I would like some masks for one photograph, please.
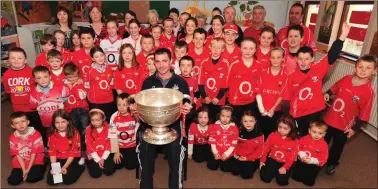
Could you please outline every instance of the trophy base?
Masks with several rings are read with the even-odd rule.
[[[174,129],[170,129],[166,127],[152,127],[152,129],[149,128],[144,131],[143,136],[143,140],[147,142],[148,143],[156,145],[163,145],[168,144],[172,142],[177,139],[178,135],[177,133]]]

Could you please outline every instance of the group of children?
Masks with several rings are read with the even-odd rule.
[[[362,122],[369,120],[374,93],[370,85],[371,79],[377,67],[374,57],[367,55],[360,57],[356,64],[356,73],[340,80],[323,97],[322,90],[322,79],[339,55],[350,28],[346,23],[343,27],[340,38],[335,41],[327,55],[315,63],[314,51],[310,47],[302,46],[303,28],[299,25],[289,26],[287,33],[288,48],[274,47],[275,30],[269,27],[262,29],[258,45],[254,38],[244,38],[239,48],[235,43],[239,33],[235,24],[225,24],[222,16],[214,16],[211,23],[224,28],[209,35],[203,28],[196,28],[196,21],[189,18],[186,23],[186,36],[177,41],[172,29],[173,20],[169,18],[164,19],[161,26],[152,26],[150,35],[144,35],[137,41],[128,41],[118,36],[118,24],[116,20],[107,20],[106,25],[108,35],[96,47],[94,41],[95,35],[92,29],[82,28],[79,33],[73,33],[73,39],[79,37],[81,47],[69,51],[63,48],[62,32],[57,31],[52,35],[45,34],[41,36],[42,52],[37,58],[33,69],[28,66],[26,54],[21,47],[9,50],[11,69],[4,73],[3,82],[6,92],[10,93],[14,111],[11,117],[11,126],[16,130],[10,137],[13,170],[8,179],[9,184],[16,185],[23,181],[32,182],[42,180],[46,168],[44,158],[48,157],[50,163],[60,162],[62,172],[56,173],[50,169],[47,178],[48,185],[54,185],[53,174],[63,174],[63,184],[73,184],[83,172],[85,162],[91,177],[98,178],[103,174],[112,175],[118,168],[134,169],[138,167],[136,148],[137,133],[139,125],[138,120],[130,111],[130,106],[135,106],[129,96],[139,92],[144,80],[156,72],[153,52],[159,48],[166,48],[174,53],[171,70],[187,81],[197,116],[193,119],[187,119],[188,139],[188,158],[198,162],[206,162],[210,170],[220,169],[246,179],[252,178],[254,171],[260,169],[261,180],[268,183],[275,177],[279,185],[287,185],[290,175],[296,180],[312,186],[322,166],[327,162],[328,172],[332,173],[337,165],[347,138],[351,137]],[[322,112],[325,108],[324,100],[329,101],[333,95],[335,99],[324,115],[324,122],[320,121]],[[134,28],[140,29],[140,22],[132,19],[129,23],[131,36]],[[328,156],[328,144],[332,137],[334,141]]]

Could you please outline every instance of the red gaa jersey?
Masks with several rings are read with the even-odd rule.
[[[284,68],[284,72],[285,72],[289,75],[293,73],[296,70],[300,68],[297,68],[297,66],[296,57],[291,55],[292,54],[290,54],[288,49],[284,49],[285,51],[285,55],[283,64],[280,66]]]
[[[345,131],[353,127],[355,123],[357,115],[360,120],[368,122],[370,118],[372,106],[375,95],[374,91],[372,87],[371,80],[365,84],[357,86],[353,85],[353,75],[348,75],[340,80],[330,89],[336,97],[331,106],[327,111],[324,117],[324,120],[328,125],[343,131]]]
[[[51,80],[52,80],[54,84],[58,85],[62,85],[64,84],[66,79],[63,71],[63,69],[62,67],[59,74],[55,74],[55,73],[51,71]]]
[[[199,89],[198,88],[198,82],[197,78],[193,76],[191,77],[185,77],[181,75],[180,74],[181,78],[182,78],[186,81],[189,87],[189,90],[191,98],[194,99],[194,94],[196,91],[197,93]]]
[[[65,110],[69,113],[74,109],[77,108],[82,108],[88,110],[89,108],[88,103],[86,97],[87,97],[87,93],[84,87],[84,84],[79,84],[75,83],[69,91],[70,95],[64,105]],[[69,87],[66,84],[67,88]]]
[[[277,101],[278,98],[281,97],[283,98],[285,90],[287,83],[288,77],[283,68],[281,68],[281,69],[277,75],[273,75],[271,71],[271,68],[268,68],[261,73],[261,81],[262,85],[260,85],[260,90],[259,90],[262,97],[262,101],[265,109],[268,111],[274,106]],[[275,110],[276,111],[280,110],[282,106],[278,105]]]
[[[49,127],[51,126],[52,116],[55,111],[59,109],[60,105],[64,102],[64,98],[69,96],[69,92],[68,88],[62,85],[57,85],[52,82],[50,82],[51,87],[47,93],[41,91],[39,87],[38,86],[33,89],[30,95],[30,102],[29,104],[30,108],[35,109],[37,110],[39,115],[41,119],[42,125],[45,127]]]
[[[288,83],[286,89],[285,100],[290,100],[290,114],[295,118],[304,116],[323,110],[325,106],[324,100],[322,92],[322,82],[323,78],[328,71],[330,67],[328,63],[328,55],[326,55],[316,63],[312,63],[310,69],[307,74],[302,72],[299,68],[289,76]]]
[[[92,59],[89,53],[87,54],[84,48],[83,48],[78,51],[73,52],[72,55],[72,62],[75,63],[78,68],[79,68],[81,77],[82,77],[84,80],[88,72],[91,67],[92,61]]]
[[[264,146],[264,136],[262,135],[259,136],[255,138],[249,139],[238,138],[238,143],[235,149],[235,154],[239,156],[246,157],[247,161],[253,161],[260,158],[262,154]]]
[[[47,53],[43,52],[41,52],[36,58],[35,62],[35,66],[44,66],[50,68],[50,65],[48,64],[47,57]]]
[[[257,93],[259,88],[260,82],[260,76],[262,69],[262,67],[259,61],[253,60],[252,66],[247,67],[241,58],[238,63],[236,63],[231,66],[228,78],[229,97],[228,99],[230,104],[235,105],[244,105],[249,104],[255,101]]]
[[[89,102],[98,104],[109,103],[113,101],[114,99],[112,91],[114,83],[113,72],[111,68],[107,66],[103,72],[98,71],[96,68],[90,68],[87,75],[86,82],[85,86],[86,86],[88,93],[88,98]]]
[[[116,127],[118,138],[118,144],[119,148],[131,148],[136,146],[136,139],[132,139],[136,136],[137,127],[136,126],[136,121],[134,117],[129,114],[125,115],[126,116],[122,115],[117,111],[112,115],[110,119],[110,123],[111,127]]]
[[[193,124],[192,122],[189,129],[188,140],[188,144],[191,145],[189,144],[194,145],[192,144],[201,145],[208,144],[208,140],[210,135],[210,132],[212,125],[211,125],[204,127],[200,126],[200,125],[193,122]]]
[[[141,51],[136,57],[136,61],[139,63],[140,67],[140,69],[144,71],[145,72],[147,72],[148,68],[147,67],[147,58],[143,53],[143,51]]]
[[[85,136],[85,140],[87,147],[86,151],[88,156],[88,159],[91,160],[92,158],[91,154],[95,152],[96,152],[99,157],[102,157],[105,151],[109,151],[111,150],[110,139],[108,138],[109,126],[105,121],[101,131],[98,131],[98,128],[93,127],[95,126],[89,125],[86,129]]]
[[[174,48],[174,45],[176,41],[176,38],[172,32],[172,34],[170,38],[168,38],[168,37],[163,31],[160,38],[160,46],[166,48],[171,49],[171,52]]]
[[[122,44],[122,38],[118,36],[116,40],[112,42],[109,38],[109,36],[105,37],[107,38],[101,40],[100,45],[100,47],[104,50],[106,57],[107,63],[112,69],[113,70],[117,69],[118,65],[119,58],[120,54],[120,48]]]
[[[50,157],[55,156],[59,159],[66,159],[70,157],[79,157],[82,155],[81,154],[80,133],[75,129],[74,130],[74,134],[71,138],[67,138],[67,136],[64,132],[64,135],[63,135],[57,131],[53,134],[49,136],[48,141],[48,152]]]
[[[308,46],[312,48],[315,54],[317,50],[313,32],[307,27],[301,23],[300,25],[302,26],[304,31],[303,38],[302,43],[301,41],[301,46],[305,46],[304,45]],[[287,34],[289,26],[289,25],[282,28],[281,28],[277,34],[276,39],[277,37],[277,46],[279,46],[283,48],[287,48],[288,47]]]
[[[39,132],[37,131],[32,127],[28,127],[27,130],[26,134],[22,135],[17,130],[13,133],[11,134],[9,138],[10,146],[10,152],[12,157],[12,167],[15,168],[21,168],[21,164],[20,166],[18,159],[17,161],[17,155],[19,155],[23,160],[25,164],[26,169],[29,165],[31,158],[31,154],[36,154],[35,161],[34,159],[33,165],[43,165],[44,163],[44,147],[42,138]]]
[[[247,37],[251,37],[255,39],[258,45],[260,43],[259,40],[261,31],[264,26],[262,28],[258,29],[255,29],[251,24],[251,26],[245,29],[244,32],[243,36],[244,38]]]
[[[234,155],[235,149],[231,152],[228,150],[232,147],[236,147],[238,140],[238,135],[239,131],[236,125],[233,123],[228,124],[227,127],[223,126],[220,121],[217,121],[213,126],[209,128],[210,135],[209,138],[208,143],[213,146],[214,144],[218,153],[221,157],[226,151],[230,154],[225,154],[229,156],[227,157],[231,157]],[[213,151],[212,151],[213,153],[217,153]]]
[[[192,70],[193,74],[193,76],[198,77],[199,74],[202,66],[203,61],[210,57],[211,57],[210,52],[209,50],[204,47],[204,48],[201,54],[198,54],[195,52],[194,45],[192,45],[192,48],[189,48],[188,56],[190,56],[194,61],[194,66]],[[194,43],[189,43],[192,44]]]
[[[205,91],[208,97],[212,99],[216,98],[221,88],[227,88],[227,83],[228,67],[223,58],[220,58],[219,62],[218,63],[214,65],[211,58],[206,59],[202,65],[202,66],[199,79],[199,84],[205,86]],[[225,95],[221,98],[223,99],[218,99],[219,101],[217,105],[224,105],[225,103]]]
[[[317,159],[319,163],[318,166],[322,166],[327,162],[328,156],[328,146],[323,137],[319,140],[313,140],[310,134],[308,134],[300,139],[299,142],[298,147],[299,145],[299,153],[303,152],[310,158],[315,158]]]
[[[62,56],[62,65],[63,67],[66,63],[71,61],[72,59],[71,52],[68,50],[64,48],[61,48],[60,52]]]
[[[241,55],[241,51],[239,47],[235,44],[234,43],[234,48],[232,52],[229,52],[225,46],[225,48],[221,56],[223,59],[227,60],[226,62],[228,67],[232,67],[230,66],[240,59]]]
[[[287,136],[284,140],[282,137],[278,132],[273,132],[275,133],[270,134],[264,146],[263,154],[261,157],[260,162],[265,163],[267,158],[268,153],[269,157],[280,163],[284,163],[283,167],[287,170],[289,170],[296,159],[298,150],[298,140],[293,140],[288,137]]]
[[[121,90],[126,93],[130,95],[138,93],[141,89],[142,83],[143,70],[142,72],[139,66],[139,68],[133,67],[129,68],[125,67],[120,71],[118,68],[114,73],[114,79],[115,77],[114,84],[114,88],[117,90]]]
[[[7,69],[4,73],[2,78],[2,82],[5,90],[5,92],[10,94],[11,101],[15,112],[18,111],[28,112],[33,111],[28,105],[30,100],[30,94],[32,89],[35,88],[35,82],[32,74],[32,70],[29,66],[25,66],[23,69],[19,70],[15,70],[11,68]]]
[[[270,62],[270,58],[271,50],[265,54],[262,52],[260,47],[259,45],[256,51],[257,60],[262,64],[263,69],[266,69],[271,66]]]

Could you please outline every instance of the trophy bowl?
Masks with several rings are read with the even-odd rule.
[[[183,102],[184,96],[180,91],[174,89],[164,88],[155,88],[151,89],[144,90],[136,94],[134,98],[136,104],[137,114],[139,119],[153,127],[146,129],[142,135],[143,140],[151,144],[162,145],[172,142],[177,139],[178,135],[176,130],[166,127],[176,122],[180,118],[181,114],[181,107]]]

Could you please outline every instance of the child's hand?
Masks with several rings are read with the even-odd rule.
[[[203,100],[205,100],[205,104],[210,104],[211,103],[211,99],[208,97],[207,97]]]
[[[345,40],[347,37],[350,31],[351,27],[348,23],[347,25],[347,22],[344,22],[342,28],[342,32],[339,38],[341,41],[345,41]]]
[[[220,157],[218,153],[217,153],[215,154],[214,155],[214,159],[216,160],[220,159]]]
[[[188,159],[192,159],[192,154],[188,154]]]
[[[286,174],[287,170],[283,167],[282,166],[279,170],[279,173],[282,174]]]
[[[261,170],[262,167],[265,166],[265,163],[261,162],[260,163],[259,169]]]
[[[226,154],[222,154],[221,158],[224,162],[228,157]]]
[[[197,103],[197,99],[198,98],[194,97],[193,102],[193,104],[196,104]]]
[[[122,154],[119,152],[115,152],[113,159],[114,163],[116,164],[120,164],[121,162],[121,158],[123,158]]]
[[[56,174],[51,168],[50,173],[50,174],[55,175]]]
[[[246,157],[242,156],[240,156],[239,160],[242,161],[246,161],[248,159]]]
[[[217,105],[219,101],[219,99],[215,98],[214,98],[210,101],[215,105]]]
[[[237,159],[239,159],[240,156],[239,156],[235,154],[234,153],[234,158]]]
[[[28,170],[23,170],[23,181],[26,181],[28,174],[30,170],[31,169],[26,169]]]
[[[268,116],[271,118],[274,116],[275,110],[276,109],[270,109],[268,113]]]
[[[330,99],[330,95],[327,93],[326,93],[322,96],[324,97],[324,101],[328,102]]]
[[[355,133],[355,131],[354,130],[350,128],[350,129],[347,130],[343,133],[347,133],[347,138],[351,138]]]
[[[102,169],[104,169],[104,159],[101,159],[98,163],[99,167]]]
[[[303,157],[302,160],[301,158],[302,162],[309,164],[311,162],[311,158],[307,156]]]
[[[83,84],[84,82],[80,77],[77,82],[77,84]]]
[[[64,165],[61,169],[61,174],[66,175],[67,173],[67,169]]]

